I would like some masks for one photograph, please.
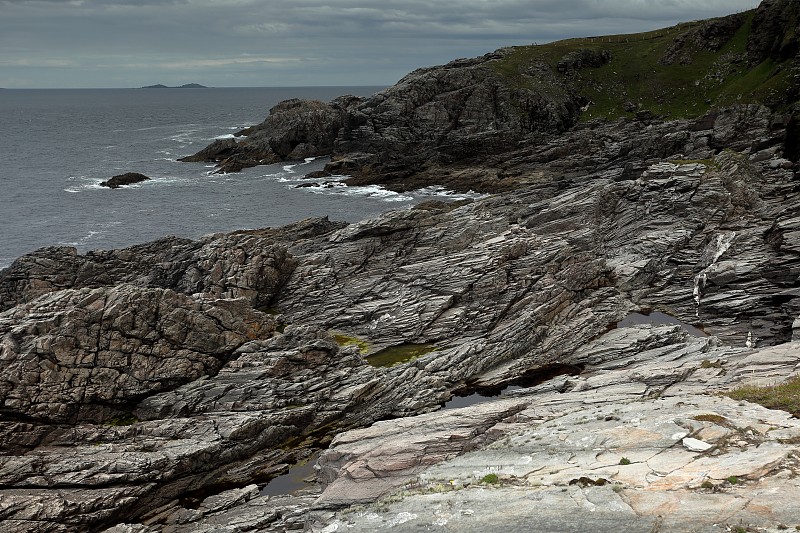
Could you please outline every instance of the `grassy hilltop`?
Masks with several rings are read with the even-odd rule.
[[[714,108],[740,103],[763,103],[774,109],[786,107],[797,98],[791,89],[795,81],[794,58],[773,54],[761,58],[752,38],[757,10],[747,12],[720,18],[679,24],[670,28],[637,34],[571,39],[545,44],[509,48],[503,59],[493,63],[493,69],[511,85],[523,89],[533,89],[547,93],[549,88],[540,84],[548,77],[535,76],[535,72],[545,68],[551,69],[577,94],[586,98],[589,104],[581,119],[632,117],[638,110],[647,110],[663,118],[696,117]],[[791,20],[783,20],[784,26],[775,38],[779,40],[778,47],[785,56],[796,40],[796,10],[792,10]]]

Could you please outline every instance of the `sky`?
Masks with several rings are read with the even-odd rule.
[[[565,38],[648,31],[681,22],[725,15],[757,7],[756,0],[273,0],[0,0],[0,88],[40,88],[137,87],[160,83],[168,85],[195,83],[218,87],[391,85],[415,68],[441,64],[457,58],[479,56],[505,46],[543,43]]]

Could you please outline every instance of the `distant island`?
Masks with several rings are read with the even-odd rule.
[[[169,86],[160,84],[145,86],[141,88],[148,89],[153,89],[176,88],[209,88],[203,85],[195,83],[191,83],[178,86]]]

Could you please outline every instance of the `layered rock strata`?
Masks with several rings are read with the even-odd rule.
[[[713,394],[739,383],[769,383],[798,372],[797,343],[756,351],[715,346],[713,339],[685,339],[648,350],[645,344],[660,344],[678,328],[640,326],[613,331],[583,348],[584,353],[606,354],[619,350],[620,360],[588,367],[582,377],[561,379],[532,389],[516,390],[506,399],[457,410],[421,415],[408,420],[388,421],[338,436],[319,461],[325,489],[313,505],[309,531],[414,531],[443,528],[460,531],[642,531],[777,531],[795,528],[800,516],[794,504],[800,493],[796,479],[800,469],[800,422],[787,414]],[[459,448],[466,435],[490,441],[468,452]],[[498,422],[496,414],[511,409],[514,413]],[[406,460],[424,456],[429,464]]]
[[[200,241],[170,238],[133,248],[80,255],[68,248],[49,248],[21,258],[0,274],[2,353],[2,507],[0,517],[9,531],[90,531],[124,522],[141,531],[204,530],[225,516],[252,530],[288,527],[283,515],[305,522],[308,509],[347,505],[394,493],[438,464],[482,449],[525,424],[547,388],[474,411],[476,415],[429,414],[432,429],[442,421],[444,432],[431,431],[410,448],[387,443],[401,472],[373,475],[373,459],[358,464],[371,438],[339,436],[321,462],[321,479],[330,484],[316,504],[314,492],[284,500],[253,495],[249,485],[263,483],[346,430],[367,427],[379,420],[434,411],[454,393],[477,387],[497,387],[563,366],[589,373],[552,382],[554,401],[598,395],[599,413],[617,401],[609,388],[595,394],[589,385],[613,372],[619,387],[641,397],[681,390],[693,395],[702,360],[726,361],[747,348],[789,342],[797,315],[797,204],[792,163],[781,157],[782,130],[774,129],[769,141],[742,143],[740,149],[698,162],[672,158],[640,168],[620,166],[568,178],[543,175],[527,188],[471,202],[427,203],[348,226],[318,218],[282,228],[210,236]],[[630,336],[605,333],[632,311],[659,310],[702,327],[717,340],[692,341],[679,329]],[[399,349],[434,344],[436,350],[396,367],[372,367],[369,356],[385,348]],[[685,122],[667,124],[684,143],[715,130],[684,131]],[[324,511],[319,519],[326,528],[343,517]],[[752,127],[755,137],[770,128],[766,121]],[[777,377],[792,373],[774,358]],[[211,503],[236,495],[235,502],[218,508]],[[384,422],[367,432],[405,424]],[[597,158],[618,148],[610,142]],[[408,423],[425,429],[427,418]]]

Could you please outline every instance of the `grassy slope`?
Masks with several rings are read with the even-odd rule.
[[[784,383],[766,387],[742,386],[727,393],[727,395],[736,400],[744,400],[760,404],[768,408],[784,410],[790,413],[796,417],[800,417],[800,377],[795,377]]]
[[[569,52],[583,49],[608,50],[612,58],[610,63],[598,68],[585,68],[576,72],[558,75],[581,96],[585,96],[593,102],[582,116],[583,121],[599,118],[613,119],[632,116],[633,112],[626,112],[623,106],[628,101],[665,118],[694,117],[706,113],[709,109],[739,103],[770,101],[771,94],[784,94],[790,83],[790,70],[769,60],[752,68],[748,67],[745,54],[754,11],[750,11],[736,35],[718,52],[691,49],[692,60],[690,64],[664,65],[658,62],[676,37],[698,26],[701,22],[684,23],[673,27],[646,33],[566,40],[538,46],[514,47],[510,55],[492,65],[496,72],[505,78],[511,86],[546,91],[546,87],[536,87],[536,77],[524,74],[530,66],[544,64],[554,71],[560,59]]]

